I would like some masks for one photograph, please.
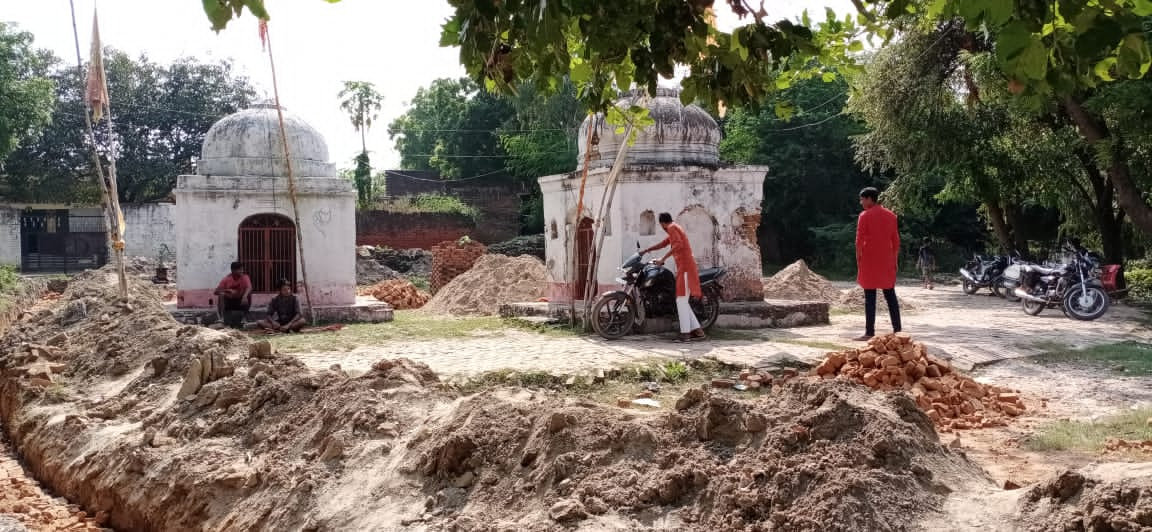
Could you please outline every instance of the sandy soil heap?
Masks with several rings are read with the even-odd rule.
[[[835,303],[839,301],[841,294],[827,279],[810,270],[805,261],[798,260],[764,281],[764,297],[770,299],[801,300]]]
[[[828,379],[839,378],[860,383],[877,390],[905,390],[911,393],[916,402],[937,425],[945,429],[966,429],[1006,425],[1005,417],[1019,416],[1025,409],[1017,391],[979,383],[953,369],[947,361],[928,354],[926,346],[912,340],[911,336],[902,333],[873,337],[864,350],[853,349],[829,353],[824,361],[811,371],[815,374]]]
[[[590,404],[485,393],[465,400],[455,412],[408,444],[418,455],[404,467],[429,478],[428,490],[437,490],[428,507],[435,523],[444,523],[449,530],[559,530],[548,522],[582,525],[584,530],[706,530],[873,531],[902,530],[942,500],[943,479],[978,474],[964,459],[941,446],[929,420],[904,394],[877,396],[848,384],[798,382],[786,384],[764,400],[739,400],[696,388],[678,400],[676,413],[644,415]]]
[[[547,274],[544,264],[538,259],[530,256],[511,257],[495,254],[487,254],[480,257],[472,268],[455,278],[436,293],[425,307],[429,311],[443,314],[466,315],[494,315],[498,313],[500,305],[517,302],[536,301],[545,294]]]
[[[1152,530],[1152,477],[1125,478],[1108,481],[1075,471],[1063,471],[1029,489],[1023,496],[1020,502],[1018,524],[1022,530],[1051,531],[1143,531]]]
[[[361,291],[370,295],[381,301],[387,302],[395,309],[401,310],[419,308],[425,305],[428,301],[430,296],[425,292],[418,290],[411,281],[400,279],[382,281]]]

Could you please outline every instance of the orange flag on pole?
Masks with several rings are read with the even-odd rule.
[[[93,120],[98,122],[103,115],[103,109],[108,103],[108,96],[105,71],[102,58],[102,46],[100,40],[97,15],[94,10],[93,25],[93,30],[90,61],[86,87],[86,99],[93,112]]]

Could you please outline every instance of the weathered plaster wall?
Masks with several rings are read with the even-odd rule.
[[[20,266],[21,261],[20,218],[18,209],[0,205],[0,265]]]
[[[170,253],[174,253],[176,248],[175,205],[168,203],[156,203],[154,204],[126,204],[121,206],[125,221],[125,254],[130,257],[140,257],[157,258],[162,246],[166,246]],[[165,259],[171,261],[174,257]]]
[[[668,212],[686,229],[699,268],[721,266],[727,269],[725,300],[762,300],[760,255],[755,236],[767,167],[741,167],[714,169],[702,167],[636,167],[622,170],[606,226],[605,240],[597,272],[598,285],[611,289],[621,263],[639,247],[648,247],[663,240],[667,236],[658,225],[652,226],[653,217],[661,212]],[[554,282],[550,285],[550,301],[559,302],[568,301],[570,291],[564,281],[570,277],[569,241],[575,238],[576,209],[580,180],[577,174],[542,177],[539,181],[543,192],[546,230],[546,265]],[[596,169],[589,172],[585,189],[584,216],[595,217],[599,210],[608,169]],[[666,249],[649,256],[656,259],[666,253]],[[669,260],[669,267],[676,269],[675,260]],[[553,223],[557,230],[552,234]]]
[[[286,190],[286,180],[282,178],[247,177],[179,176],[177,185],[175,226],[180,228],[176,237],[176,252],[178,265],[177,294],[179,308],[211,307],[216,303],[212,292],[238,255],[238,229],[244,218],[261,213],[274,213],[293,218],[292,206]],[[313,305],[349,305],[355,303],[355,193],[350,183],[335,178],[296,178],[304,251]],[[253,297],[253,305],[265,304],[272,294],[264,294]],[[297,271],[303,271],[298,262]]]

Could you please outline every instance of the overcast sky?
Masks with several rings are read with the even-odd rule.
[[[440,24],[451,15],[451,9],[444,0],[344,0],[333,5],[320,0],[267,0],[282,104],[321,131],[328,141],[331,158],[341,168],[352,166],[351,160],[360,148],[360,139],[339,107],[337,95],[346,79],[374,82],[385,97],[379,121],[368,136],[368,149],[374,153],[374,167],[394,167],[400,161],[386,132],[386,125],[403,112],[418,88],[440,77],[463,76],[456,49],[438,47]],[[154,60],[166,62],[184,55],[207,60],[232,57],[240,71],[251,79],[260,94],[271,97],[271,79],[267,57],[261,50],[256,19],[247,13],[219,34],[212,33],[199,0],[75,0],[82,51],[87,59],[94,6],[99,8],[102,43],[136,55],[144,53]],[[68,0],[1,1],[0,20],[13,22],[36,36],[35,46],[50,49],[70,63],[76,61]],[[799,0],[767,0],[765,5],[773,19],[798,17],[803,8],[814,11],[813,18],[822,19],[825,3],[840,13],[851,8],[850,0],[803,1]],[[721,26],[731,26],[737,19],[717,0]],[[112,93],[113,113],[119,102]]]

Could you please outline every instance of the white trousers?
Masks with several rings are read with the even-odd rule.
[[[676,303],[680,329],[681,334],[687,334],[701,327],[698,320],[691,308],[688,295],[680,297],[676,297]],[[684,294],[690,294],[689,284],[689,280],[687,276],[683,276],[684,290]]]

